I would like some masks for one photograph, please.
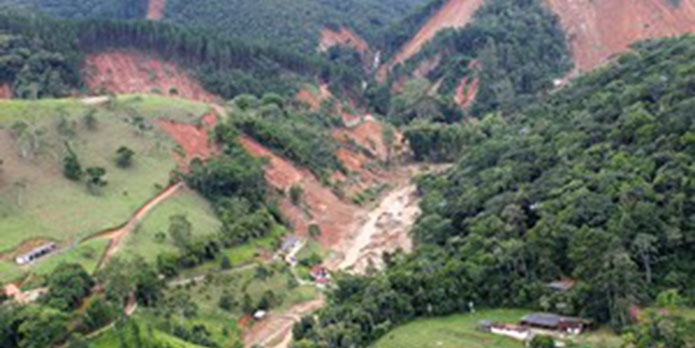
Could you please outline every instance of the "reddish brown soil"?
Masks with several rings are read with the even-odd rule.
[[[150,0],[149,3],[147,15],[148,20],[149,19],[159,19],[163,18],[164,9],[166,4],[166,0]]]
[[[9,84],[5,83],[0,83],[0,99],[8,99],[12,98],[12,91]]]
[[[338,198],[332,190],[321,185],[315,176],[307,170],[298,168],[287,160],[275,154],[251,138],[242,135],[241,143],[249,152],[256,156],[269,158],[269,162],[266,166],[266,177],[269,183],[275,188],[286,192],[294,184],[301,186],[304,192],[302,198],[304,203],[300,207],[293,205],[288,198],[281,199],[280,208],[294,226],[296,232],[301,236],[308,236],[308,225],[315,223],[321,227],[320,244],[331,247],[337,244],[351,232],[359,208]]]
[[[329,28],[325,28],[322,30],[319,45],[319,51],[324,52],[334,46],[339,45],[352,47],[363,55],[369,52],[370,49],[368,43],[355,33],[345,26],[341,26],[337,32]]]
[[[165,95],[173,95],[188,99],[203,101],[213,101],[216,96],[204,90],[201,84],[186,72],[178,68],[176,64],[139,52],[118,50],[120,51],[109,51],[87,56],[84,71],[87,86],[95,92],[132,93],[159,93]],[[170,93],[172,87],[176,89],[178,93]]]
[[[472,74],[462,79],[461,80],[456,90],[455,99],[456,103],[465,109],[470,108],[475,100],[479,90],[480,82],[479,76],[477,72],[481,69],[481,65],[479,61],[472,61],[469,65],[468,69],[475,69]]]
[[[166,120],[157,121],[157,124],[169,134],[183,149],[185,153],[185,158],[179,158],[183,167],[187,166],[195,158],[205,159],[216,153],[217,150],[214,144],[209,140],[209,131],[217,124],[217,117],[212,114],[208,114],[201,119],[201,125],[195,125]],[[176,157],[180,157],[177,153]]]
[[[309,88],[309,86],[305,86],[297,93],[296,98],[300,101],[307,103],[314,112],[320,109],[321,103],[323,100],[329,98],[333,96],[329,89],[327,84],[321,84],[319,87],[319,93],[317,94],[312,92]]]
[[[398,64],[404,62],[409,58],[418,53],[424,44],[435,36],[438,31],[442,29],[454,27],[464,27],[471,19],[476,10],[482,5],[483,0],[449,0],[440,10],[429,19],[411,40],[407,42],[391,60],[380,68],[377,74],[378,81],[385,81],[388,74],[393,67]]]
[[[679,35],[688,32],[695,31],[695,0],[682,0],[680,6],[671,5],[667,0],[557,0],[547,0],[551,7],[559,16],[567,34],[577,67],[581,71],[590,70],[601,64],[615,54],[628,49],[630,43],[638,40],[655,37]]]
[[[334,138],[342,142],[347,138],[351,138],[361,146],[367,149],[380,159],[385,160],[387,155],[386,147],[383,141],[383,125],[379,122],[368,116],[365,121],[353,128],[338,129],[334,131]]]

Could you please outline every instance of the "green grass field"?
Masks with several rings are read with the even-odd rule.
[[[126,95],[118,97],[115,102],[94,106],[87,106],[73,99],[29,101],[15,100],[0,102],[0,157],[3,161],[0,171],[0,229],[2,236],[0,243],[0,254],[5,253],[0,260],[0,283],[23,272],[11,263],[12,250],[27,240],[51,240],[67,246],[91,234],[124,224],[136,210],[168,184],[171,171],[178,165],[171,154],[176,145],[168,135],[151,122],[159,117],[193,122],[210,109],[208,104],[155,96]],[[72,182],[62,175],[62,160],[68,152],[66,144],[73,150],[84,168],[96,166],[106,168],[108,185],[95,194],[88,189],[84,179],[80,182]],[[190,215],[206,229],[214,228],[208,205],[194,208],[202,200],[188,197],[178,202],[169,210],[190,210]],[[134,165],[126,170],[115,165],[115,151],[122,146],[127,146],[135,151]],[[84,118],[92,108],[97,125],[90,128]],[[15,130],[18,121],[24,122],[27,130],[21,135]],[[161,225],[162,218],[155,218],[150,225]],[[89,261],[85,260],[84,265],[90,266]]]
[[[439,318],[417,320],[394,329],[371,346],[371,348],[457,348],[461,347],[470,348],[520,348],[525,347],[522,343],[513,339],[481,331],[477,328],[481,320],[491,320],[503,323],[517,323],[522,316],[530,312],[526,310],[500,309],[502,310],[486,310],[471,314],[455,315]],[[620,348],[622,339],[606,327],[601,329],[578,336],[575,340],[576,346],[582,348]]]
[[[137,315],[131,318],[136,321],[138,325],[142,342],[151,343],[155,342],[173,348],[205,348],[188,342],[153,328],[151,331],[145,323],[147,321]],[[89,347],[94,348],[121,348],[122,346],[114,328],[109,328],[94,338],[88,341]],[[131,327],[125,326],[123,337],[128,347],[132,347],[134,343],[134,338]]]
[[[194,236],[207,235],[217,233],[221,225],[208,201],[190,189],[184,189],[168,200],[164,202],[151,211],[136,230],[128,236],[122,249],[121,254],[127,257],[136,256],[141,256],[148,261],[154,261],[158,255],[164,252],[176,250],[168,235],[170,220],[171,215],[184,215],[192,225],[192,232]],[[156,236],[159,232],[167,237],[163,241],[159,241]]]
[[[490,311],[482,311],[472,314],[456,315],[442,318],[426,319],[417,320],[394,329],[372,345],[372,348],[477,348],[523,348],[523,344],[510,338],[495,335],[483,332],[477,329],[480,321],[486,319],[511,323],[518,322],[519,319],[529,311],[519,310],[492,310]]]

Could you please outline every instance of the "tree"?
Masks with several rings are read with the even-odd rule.
[[[192,226],[185,215],[179,214],[174,215],[170,216],[169,221],[170,221],[168,233],[174,245],[181,250],[186,251],[190,249],[192,241]]]
[[[71,151],[69,151],[68,155],[65,156],[63,160],[63,173],[65,177],[73,181],[79,181],[83,174],[82,168],[80,163],[75,153]]]
[[[295,183],[296,184],[292,184],[289,191],[291,203],[295,205],[299,205],[301,201],[303,190],[301,186]]]
[[[544,335],[535,335],[531,341],[530,346],[532,348],[555,348],[555,344],[554,340],[552,336]]]
[[[133,157],[135,152],[129,148],[125,146],[121,146],[116,152],[116,163],[119,167],[123,168],[127,168],[132,166],[133,161]]]
[[[102,178],[106,175],[106,170],[102,167],[88,167],[85,171],[88,176],[87,185],[92,193],[98,193],[98,190],[106,186],[108,182]]]
[[[60,342],[64,342],[69,333],[68,326],[68,319],[66,315],[55,309],[33,305],[25,308],[21,313],[21,323],[17,329],[17,333],[21,338],[17,347],[26,348],[41,348],[50,347]]]
[[[94,330],[103,327],[114,319],[116,311],[112,304],[100,297],[98,297],[91,302],[87,308],[86,315],[86,324],[89,329]]]
[[[57,266],[49,276],[48,285],[49,289],[44,298],[43,301],[50,306],[63,311],[68,311],[76,308],[81,302],[84,297],[89,294],[91,288],[94,284],[94,280],[84,269],[81,265],[64,263]]]
[[[221,264],[221,269],[223,270],[227,270],[231,269],[231,263],[228,256],[227,255],[223,255],[222,257]]]

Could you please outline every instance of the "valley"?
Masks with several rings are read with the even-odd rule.
[[[107,1],[0,0],[0,259],[0,346],[11,348],[314,348],[467,347],[692,348],[695,341],[693,243],[695,126],[691,114],[695,48],[695,2],[691,0],[586,1],[582,0],[435,0],[327,2],[308,0],[286,2],[145,0]]]

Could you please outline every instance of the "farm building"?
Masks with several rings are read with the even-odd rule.
[[[38,247],[24,254],[20,255],[16,257],[16,263],[21,265],[26,264],[35,260],[57,249],[57,245],[54,243],[49,243]]]
[[[329,274],[327,269],[324,267],[320,265],[316,265],[311,268],[310,273],[311,277],[318,283],[326,283],[330,281],[330,274]]]
[[[283,251],[289,251],[295,247],[299,242],[299,240],[297,236],[296,235],[292,235],[287,237],[282,241],[281,248],[279,248]]]
[[[562,316],[554,314],[544,313],[535,313],[524,316],[521,320],[519,324],[525,327],[556,331],[564,331],[573,334],[579,334],[585,330],[590,328],[594,325],[592,321],[579,318]]]
[[[522,341],[526,341],[530,339],[534,334],[527,328],[519,325],[509,324],[502,324],[495,322],[487,320],[483,320],[480,324],[480,328],[484,331],[499,335],[510,337]]]

